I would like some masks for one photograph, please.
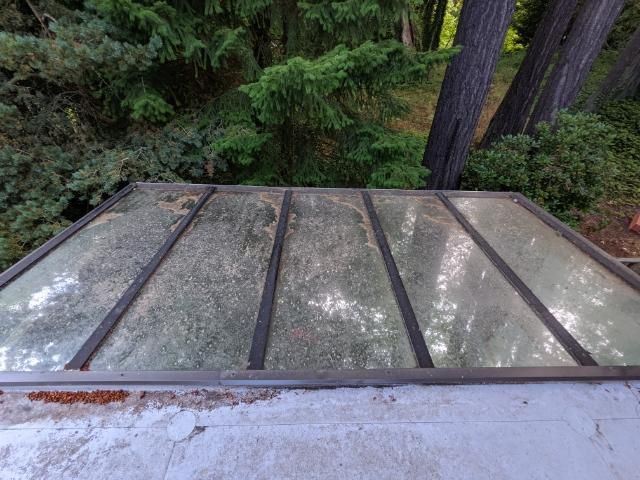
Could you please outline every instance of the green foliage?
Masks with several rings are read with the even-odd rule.
[[[625,100],[611,103],[601,109],[600,114],[604,122],[612,126],[615,132],[615,136],[611,148],[613,158],[611,164],[609,181],[606,186],[608,197],[617,203],[629,205],[640,205],[640,100]]]
[[[125,97],[121,103],[122,106],[128,108],[131,112],[131,117],[136,120],[141,120],[145,119],[151,122],[159,123],[168,120],[174,113],[173,107],[165,101],[163,97],[154,89],[146,89],[143,85],[138,88],[134,89]]]
[[[130,181],[154,181],[408,188],[420,187],[428,173],[421,163],[425,139],[392,130],[388,125],[408,111],[407,105],[392,93],[399,86],[425,82],[430,66],[450,60],[457,49],[418,54],[394,40],[405,0],[233,0],[86,0],[31,0],[32,7],[17,0],[0,0],[0,177],[0,269],[9,265]]]
[[[593,206],[603,193],[609,177],[612,163],[611,149],[614,138],[614,131],[597,116],[583,113],[571,114],[564,112],[559,114],[556,127],[541,122],[534,137],[525,135],[507,136],[486,149],[477,151],[470,156],[463,178],[464,189],[520,192],[564,220],[571,220],[576,211],[583,211]]]
[[[456,53],[457,49],[444,50],[430,53],[417,53],[409,51],[396,41],[391,40],[377,43],[367,42],[353,49],[341,45],[321,57],[311,60],[295,57],[285,64],[268,68],[257,82],[239,88],[250,97],[258,119],[263,123],[281,125],[287,120],[293,118],[312,127],[327,130],[339,130],[354,123],[353,116],[364,115],[373,116],[377,113],[394,112],[393,97],[384,95],[397,85],[419,80],[425,76],[428,68],[433,64],[446,61]]]
[[[343,169],[350,169],[345,184],[350,185],[354,184],[365,185],[370,188],[391,188],[414,189],[423,185],[429,172],[422,164],[422,157],[424,150],[424,139],[414,134],[406,133],[389,132],[379,127],[364,127],[354,130],[354,138],[347,142],[340,143],[345,151],[340,156],[344,163]],[[365,172],[365,176],[357,178]],[[343,147],[349,145],[348,150]]]
[[[516,7],[513,18],[512,24],[512,28],[523,47],[529,45],[542,18],[546,9],[549,5],[551,0],[517,0]]]
[[[636,0],[630,0],[625,2],[625,5],[622,12],[618,18],[609,36],[606,47],[613,49],[620,49],[624,47],[627,41],[640,24],[640,1]]]
[[[320,33],[325,41],[348,44],[354,46],[368,39],[379,39],[387,37],[393,33],[394,26],[400,17],[400,13],[407,0],[316,0],[305,2],[299,2],[298,6],[302,11],[304,19],[308,26]]]

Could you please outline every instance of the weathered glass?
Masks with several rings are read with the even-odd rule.
[[[63,368],[110,310],[127,287],[153,256],[170,234],[171,230],[195,203],[200,194],[149,190],[135,190],[89,224],[0,291],[0,370],[54,370]]]
[[[626,283],[573,245],[535,216],[510,199],[459,198],[452,201],[556,317],[565,328],[589,351],[597,362],[604,365],[640,365],[640,294]]]
[[[414,367],[416,363],[391,287],[384,263],[371,228],[362,199],[359,195],[329,195],[295,194],[293,198],[288,229],[280,266],[280,276],[265,363],[266,369],[306,369],[329,368],[343,369],[401,367]]]
[[[222,193],[215,193],[177,243],[100,349],[91,364],[93,370],[111,369],[120,370],[189,370],[246,369],[247,362],[282,199],[282,195],[251,193]]]
[[[437,198],[424,196],[419,197],[375,195],[373,201],[434,363],[436,367],[494,367],[576,365],[571,358],[522,299]]]

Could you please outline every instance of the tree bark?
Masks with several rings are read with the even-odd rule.
[[[521,133],[525,127],[536,97],[551,62],[578,4],[578,0],[554,0],[547,8],[535,33],[522,64],[519,69],[497,111],[491,121],[482,141],[482,146],[486,147],[492,142],[505,135]]]
[[[440,39],[443,27],[447,4],[447,0],[439,0],[436,8],[430,47],[430,50],[437,50],[440,45]]]
[[[425,51],[438,49],[446,11],[447,4],[448,0],[428,0],[424,3],[423,10],[423,27],[422,46]]]
[[[568,37],[560,53],[560,57],[554,67],[529,120],[526,131],[530,133],[534,132],[537,124],[543,121],[553,121],[558,111],[569,107],[573,104],[585,81],[591,68],[624,4],[624,0],[585,0],[569,32]]]
[[[271,7],[267,7],[260,12],[256,14],[251,23],[250,29],[253,39],[253,51],[254,57],[259,66],[264,69],[272,65],[272,60],[273,58],[271,46]]]
[[[430,50],[431,41],[433,24],[435,13],[436,0],[425,0],[422,11],[422,24],[423,28],[422,33],[422,50],[426,51]]]
[[[423,162],[431,171],[427,186],[432,189],[454,189],[458,187],[469,149],[484,104],[486,99],[507,29],[515,7],[515,0],[494,0],[487,2],[476,0],[467,0],[463,4],[454,44],[462,46],[462,52],[456,56],[447,68],[439,97],[433,122],[425,152]]]
[[[640,87],[640,27],[638,27],[627,43],[624,49],[621,51],[615,64],[603,82],[598,92],[594,93],[587,102],[585,109],[589,111],[593,111],[600,104],[607,101],[621,100],[627,97],[634,96],[638,91]]]
[[[403,44],[407,47],[414,48],[414,34],[410,18],[409,7],[408,3],[403,9],[401,16],[402,24],[402,28],[401,39]]]

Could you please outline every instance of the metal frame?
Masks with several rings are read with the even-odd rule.
[[[280,261],[287,226],[292,194],[290,190],[285,191],[277,225],[273,248],[264,286],[251,348],[249,356],[248,368],[252,370],[262,370],[264,367],[264,362],[276,288]]]
[[[129,184],[96,208],[85,215],[67,228],[9,268],[0,274],[0,288],[2,288],[26,271],[37,262],[46,256],[50,252],[77,232],[93,220],[99,215],[110,208],[135,189],[136,184]]]
[[[616,366],[611,367],[599,366],[595,367],[506,367],[385,369],[353,370],[255,370],[233,371],[81,371],[29,372],[0,372],[0,385],[4,388],[9,387],[30,388],[39,387],[52,388],[69,387],[73,388],[175,386],[231,387],[294,388],[389,386],[410,384],[433,385],[490,384],[565,382],[640,381],[640,367]]]
[[[376,212],[374,205],[368,192],[362,192],[362,197],[380,250],[384,260],[391,283],[395,298],[404,321],[407,332],[415,355],[418,362],[418,366],[422,368],[434,368],[434,364],[427,347],[426,343],[405,288]]]
[[[597,364],[586,349],[566,330],[549,310],[499,255],[444,194],[439,193],[435,194],[466,231],[508,282],[509,282],[537,316],[571,356],[582,366],[597,366]]]
[[[0,372],[0,386],[44,386],[49,387],[163,385],[243,386],[268,387],[321,387],[417,384],[516,383],[527,382],[571,381],[640,380],[640,366],[598,366],[589,354],[566,330],[448,198],[458,197],[481,198],[505,198],[513,200],[635,289],[640,291],[640,277],[613,258],[520,194],[507,192],[413,191],[385,190],[292,188],[182,184],[135,183],[127,186],[94,210],[0,275],[0,288],[4,287],[93,220],[135,189],[148,189],[203,192],[197,202],[130,286],[66,367],[67,371],[43,372]],[[249,370],[233,371],[128,371],[122,372],[84,371],[93,355],[157,269],[157,268],[214,192],[267,192],[284,194],[249,358]],[[360,195],[363,200],[388,272],[392,287],[419,365],[416,369],[262,371],[277,283],[280,258],[285,240],[287,221],[292,194],[297,192],[311,194],[333,194]],[[580,365],[575,367],[434,368],[430,355],[371,199],[371,194],[398,196],[429,196],[440,200],[541,320]]]
[[[214,191],[216,187],[211,187],[203,193],[187,215],[183,217],[178,225],[157,252],[130,285],[107,315],[64,368],[70,370],[86,368],[90,359],[109,333],[114,327],[135,299],[143,287],[159,266],[164,258],[207,201]]]

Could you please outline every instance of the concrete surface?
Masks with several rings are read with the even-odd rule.
[[[640,383],[629,383],[408,387],[286,391],[241,389],[172,391],[132,391],[125,401],[102,405],[77,403],[66,405],[28,400],[25,392],[5,390],[0,396],[0,479],[90,479],[293,478],[339,478],[526,479],[640,479]]]

